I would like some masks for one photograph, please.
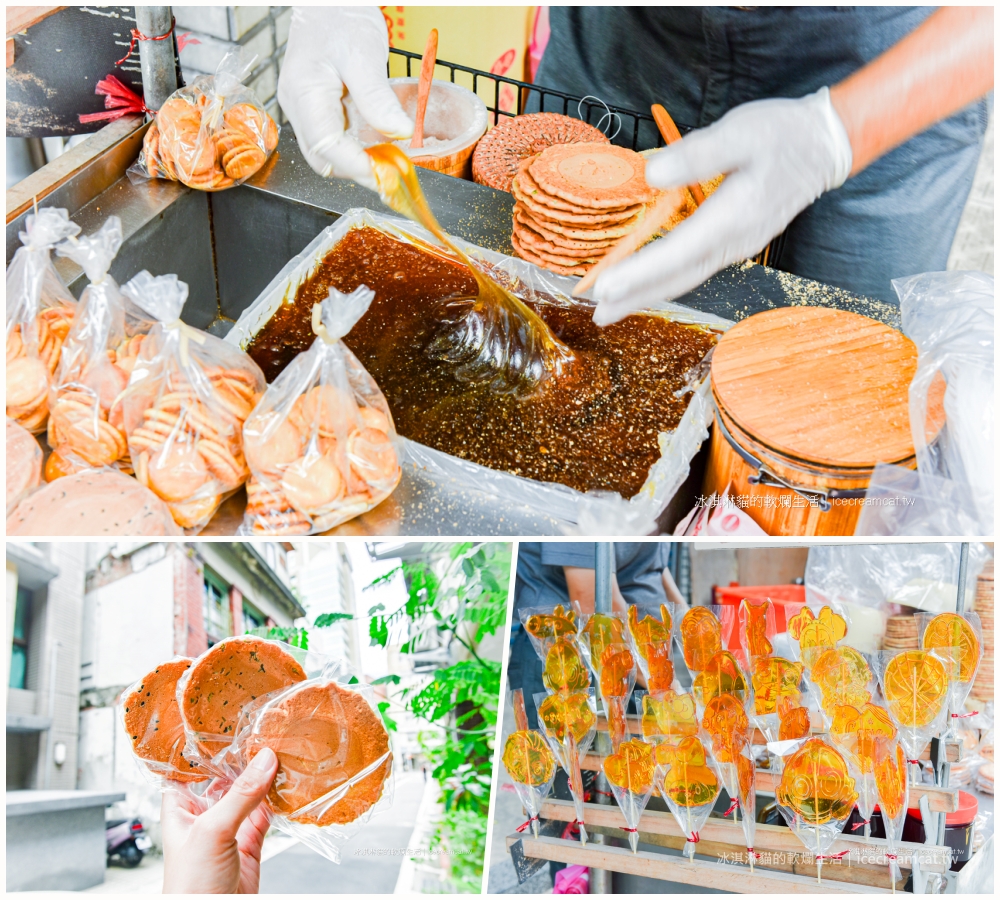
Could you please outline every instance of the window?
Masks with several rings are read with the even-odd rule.
[[[225,581],[206,567],[204,573],[204,614],[205,626],[209,647],[230,634],[229,588]]]
[[[13,630],[9,685],[13,688],[24,689],[27,669],[27,659],[32,593],[28,590],[19,586],[17,591],[14,626]]]
[[[244,602],[243,609],[244,626],[245,630],[250,630],[263,627],[267,625],[266,617],[248,604]]]

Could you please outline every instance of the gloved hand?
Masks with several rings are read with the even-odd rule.
[[[286,52],[278,86],[278,100],[293,129],[306,161],[320,175],[349,178],[375,191],[376,185],[369,158],[358,142],[345,134],[346,117],[342,100],[346,88],[366,122],[392,140],[412,137],[413,123],[403,110],[389,84],[386,72],[389,48],[386,24],[379,7],[297,7],[293,11]]]
[[[725,180],[697,211],[666,235],[600,275],[592,293],[599,302],[594,314],[595,324],[607,325],[642,307],[684,295],[723,267],[756,254],[798,214],[824,192],[841,186],[852,169],[852,151],[846,130],[832,104],[826,87],[801,99],[769,99],[737,106],[714,124],[694,132],[648,159],[645,176],[650,185],[664,189],[684,186],[726,174]]]

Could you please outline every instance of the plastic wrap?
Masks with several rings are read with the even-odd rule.
[[[243,709],[233,743],[224,756],[235,777],[263,748],[270,747],[278,756],[278,770],[266,799],[273,827],[293,837],[335,863],[340,861],[340,848],[363,827],[376,809],[390,805],[392,793],[392,754],[388,733],[376,708],[371,685],[349,684],[350,674],[342,668],[339,672],[309,679],[259,698]]]
[[[157,321],[143,343],[121,403],[130,456],[136,478],[166,502],[177,524],[193,535],[206,525],[225,498],[241,486],[249,474],[243,452],[242,426],[265,388],[263,374],[250,357],[215,336],[193,329],[179,319],[189,289],[173,275],[154,277],[144,270],[122,288],[123,293]]]
[[[618,743],[612,754],[603,760],[603,771],[613,794],[621,810],[626,823],[625,829],[633,854],[638,852],[638,828],[640,817],[648,802],[653,790],[655,765],[652,745],[637,738]]]
[[[71,329],[62,347],[60,363],[54,377],[49,399],[48,444],[53,449],[44,466],[47,482],[89,467],[112,466],[131,474],[126,436],[119,399],[127,386],[133,365],[145,336],[155,323],[121,293],[118,285],[108,271],[122,243],[121,220],[111,215],[94,234],[77,239],[72,237],[56,247],[57,254],[71,259],[83,268],[90,282],[82,294]]]
[[[648,614],[640,618],[639,609],[631,604],[628,611],[628,637],[646,681],[646,686],[651,694],[660,694],[674,689],[674,671],[671,655],[672,636],[678,617],[676,606],[672,603],[660,604],[658,614]]]
[[[157,112],[155,120],[146,133],[139,158],[127,172],[133,183],[156,178],[181,182],[190,187],[205,191],[222,190],[241,183],[259,171],[278,144],[279,129],[253,91],[240,83],[250,74],[257,57],[234,50],[224,56],[214,76],[199,76],[170,95]]]
[[[92,538],[96,535],[120,537],[157,537],[182,535],[165,503],[146,487],[117,470],[107,468],[85,470],[42,487],[21,501],[7,519],[7,536],[66,537],[76,536]]]
[[[901,841],[908,805],[908,782],[906,762],[901,745],[895,740],[880,738],[875,742],[874,763],[874,779],[878,795],[881,815],[885,830],[888,847],[887,857],[895,893],[895,883],[902,876],[896,860],[898,847]]]
[[[898,737],[906,752],[908,760],[915,762],[932,737],[941,733],[948,710],[949,680],[949,665],[933,651],[908,650],[899,652],[882,651],[875,660],[880,684],[891,720],[898,730]]]
[[[517,830],[530,826],[535,837],[539,835],[539,813],[542,804],[551,790],[556,774],[556,762],[548,743],[539,732],[529,729],[522,691],[518,689],[513,692],[512,699],[517,730],[509,735],[504,745],[502,761],[512,781],[516,793],[528,815],[528,821]]]
[[[957,543],[928,542],[924,543],[900,543],[821,545],[810,547],[805,577],[807,597],[811,606],[841,601],[879,609],[885,604],[899,604],[933,613],[955,611],[961,545]],[[972,608],[976,587],[976,578],[991,554],[984,544],[972,542],[969,554],[965,608]],[[858,641],[848,631],[848,641],[857,646]]]
[[[700,672],[708,666],[709,662],[722,648],[722,633],[720,620],[710,608],[696,605],[686,612],[680,622],[679,630],[683,656],[688,670],[692,673]]]
[[[636,691],[636,702],[640,710],[640,721],[643,738],[655,746],[665,742],[675,744],[685,737],[697,736],[699,727],[696,705],[691,694],[669,691],[658,694]]]
[[[575,638],[578,628],[578,620],[577,613],[572,607],[568,608],[560,604],[541,607],[523,608],[518,611],[520,621],[526,632],[533,647],[541,660],[545,661],[548,642],[556,638]]]
[[[920,646],[926,650],[931,650],[945,662],[949,677],[949,696],[948,707],[952,721],[964,715],[964,706],[976,677],[984,652],[983,634],[979,615],[974,612],[961,613],[942,613],[936,616],[918,614],[918,627],[920,635]]]
[[[76,306],[76,302],[61,280],[51,261],[50,251],[60,241],[79,233],[80,227],[69,220],[65,209],[44,208],[26,218],[26,231],[18,233],[23,246],[17,250],[6,272],[6,414],[31,433],[38,434],[45,430],[48,414],[49,386],[59,361],[62,344],[70,330]]]
[[[677,744],[663,743],[656,748],[655,759],[657,763],[655,774],[656,785],[687,840],[683,852],[693,861],[700,830],[708,819],[721,790],[720,780],[714,768],[709,765],[709,755],[700,739],[694,735],[682,738]]]
[[[402,438],[402,462],[429,476],[461,489],[482,492],[520,503],[539,514],[561,522],[567,534],[648,534],[656,530],[656,521],[690,472],[690,464],[707,435],[712,413],[707,367],[700,367],[690,387],[690,401],[676,430],[658,435],[661,456],[652,467],[641,491],[629,500],[607,492],[582,493],[565,486],[526,479],[469,462]],[[244,312],[225,340],[245,348],[283,302],[316,272],[317,267],[351,228],[373,227],[406,242],[434,243],[429,231],[403,219],[379,215],[363,209],[352,209],[321,233],[297,256],[288,262],[256,300]],[[556,303],[593,303],[570,298],[576,279],[554,275],[531,264],[452,238],[465,253],[503,277],[515,297],[539,299],[544,293],[556,298]],[[645,312],[723,332],[733,323],[678,304],[663,303]]]
[[[831,740],[851,762],[857,772],[858,808],[863,820],[853,828],[864,826],[866,838],[870,832],[869,824],[876,802],[875,761],[876,745],[879,740],[894,740],[898,733],[885,708],[874,703],[868,702],[859,708],[849,705],[841,705],[836,707],[829,726]]]
[[[628,732],[626,710],[636,679],[636,662],[631,648],[626,643],[611,643],[604,648],[600,664],[599,691],[607,720],[613,752],[617,753]]]
[[[313,534],[323,532],[380,504],[395,488],[401,476],[395,444],[397,439],[388,405],[374,380],[341,340],[368,309],[375,293],[362,285],[349,296],[331,288],[329,297],[313,309],[313,329],[319,335],[309,350],[298,355],[268,388],[243,427],[244,450],[251,475],[247,486],[248,502],[241,534]]]
[[[810,682],[817,689],[819,705],[828,727],[838,706],[850,706],[860,709],[871,700],[875,689],[876,679],[865,656],[852,647],[846,645],[824,651],[816,660],[809,673]]]
[[[25,429],[7,416],[6,421],[6,516],[9,516],[18,503],[39,487],[41,480],[43,453],[38,441]]]

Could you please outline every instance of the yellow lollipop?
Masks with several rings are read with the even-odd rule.
[[[805,742],[785,764],[776,794],[777,802],[791,809],[810,825],[821,825],[831,821],[844,819],[851,814],[858,797],[854,780],[849,775],[846,762],[839,752],[821,740],[814,738]]]
[[[882,811],[891,820],[895,820],[901,813],[906,801],[907,775],[906,762],[902,748],[898,743],[893,744],[887,740],[880,739],[876,754],[874,770],[876,786]]]
[[[670,690],[673,680],[673,666],[670,656],[670,645],[672,621],[668,609],[665,605],[660,605],[660,621],[648,615],[639,621],[637,609],[634,605],[629,607],[628,619],[630,632],[635,643],[637,651],[646,663],[649,672],[647,687],[652,693]]]
[[[710,700],[706,706],[702,724],[711,737],[715,756],[720,763],[735,763],[740,752],[739,740],[745,736],[749,726],[748,718],[739,700],[731,694],[723,694]]]
[[[565,742],[568,735],[572,735],[578,745],[596,724],[596,717],[590,706],[588,696],[582,693],[557,694],[550,694],[543,700],[538,709],[539,718],[545,726],[547,732],[559,743]]]
[[[576,633],[575,614],[572,609],[567,610],[561,605],[557,605],[551,614],[537,614],[529,616],[525,624],[525,629],[534,637],[540,639],[565,636]]]
[[[665,744],[658,745],[655,752],[655,759],[658,764],[669,767],[664,778],[664,793],[677,804],[684,807],[697,807],[713,801],[719,790],[718,780],[711,768],[707,766],[705,749],[697,737],[685,737],[677,745]]]
[[[925,630],[922,642],[923,648],[927,650],[939,649],[948,659],[957,657],[958,675],[957,680],[964,683],[971,681],[975,674],[980,656],[980,645],[978,636],[970,623],[963,617],[954,613],[943,613],[933,618]]]
[[[817,618],[808,607],[803,607],[799,613],[788,621],[788,632],[791,637],[798,641],[801,653],[807,667],[811,667],[815,659],[824,651],[833,647],[846,636],[847,627],[845,619],[831,610],[829,606],[823,606]]]
[[[701,671],[707,666],[712,657],[722,649],[721,638],[721,626],[718,619],[711,610],[705,607],[694,607],[685,614],[681,621],[682,650],[686,664],[691,671]]]
[[[643,695],[641,720],[643,736],[648,738],[661,736],[676,739],[692,736],[698,734],[698,723],[695,703],[692,694],[677,694],[669,690],[661,696]]]
[[[695,678],[693,684],[693,692],[703,705],[707,705],[710,700],[722,694],[737,694],[742,697],[746,694],[748,687],[746,680],[734,656],[728,651],[723,650],[716,653],[706,664],[704,668]]]
[[[548,690],[558,692],[573,692],[586,690],[590,685],[590,677],[580,653],[576,646],[568,640],[558,639],[552,643],[547,652],[543,673],[543,683]]]
[[[638,794],[646,793],[652,787],[654,767],[652,746],[642,741],[634,739],[622,743],[617,752],[604,760],[604,772],[609,781],[616,786]]]
[[[932,722],[940,711],[947,695],[948,685],[948,673],[943,663],[928,651],[910,650],[896,655],[887,665],[884,675],[884,693],[891,712],[899,723],[906,728],[921,728]]]
[[[541,735],[534,731],[514,731],[507,739],[502,757],[503,764],[513,780],[526,785],[538,786],[546,784],[554,775],[556,763],[550,748]]]
[[[779,699],[783,697],[798,700],[800,695],[799,686],[803,670],[803,664],[795,662],[779,657],[758,657],[753,660],[753,672],[751,677],[754,693],[755,715],[768,715],[776,712]]]
[[[871,672],[863,656],[852,647],[847,646],[823,651],[815,661],[810,674],[813,681],[820,689],[822,696],[822,708],[832,716],[835,707],[842,705],[852,706],[861,709],[871,698],[871,693],[866,689],[872,678]]]
[[[836,740],[848,748],[862,774],[869,774],[873,771],[875,763],[875,749],[877,741],[894,738],[897,732],[885,709],[872,703],[866,703],[861,710],[845,705],[839,705],[835,707],[830,731]]]
[[[608,645],[622,643],[624,639],[624,627],[621,620],[613,616],[597,613],[590,617],[581,632],[589,636],[591,660],[599,681],[601,676],[601,662]]]

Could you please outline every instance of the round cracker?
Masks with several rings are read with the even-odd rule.
[[[612,226],[589,227],[568,225],[547,220],[540,221],[528,211],[519,201],[514,208],[515,215],[519,214],[528,220],[528,224],[535,223],[538,231],[544,235],[548,233],[553,233],[577,240],[618,240],[634,230],[641,220],[643,214],[639,214],[629,220]]]
[[[512,241],[515,250],[519,256],[528,262],[539,266],[560,275],[577,276],[581,276],[589,270],[590,266],[567,267],[550,262],[532,253],[525,248],[518,246],[517,241]]]
[[[361,695],[333,683],[307,685],[291,690],[271,703],[260,715],[247,745],[248,761],[267,745],[275,752],[279,761],[278,771],[267,798],[272,809],[298,823],[322,826],[353,822],[370,809],[380,798],[391,769],[391,754],[371,772],[349,788],[345,796],[331,804],[319,803],[316,808],[297,814],[299,810],[335,790],[389,752],[388,734],[378,715]]]
[[[514,218],[516,222],[529,228],[556,246],[572,249],[586,249],[605,250],[615,244],[621,238],[610,238],[590,240],[573,238],[550,230],[543,224],[538,222],[522,209],[515,209]]]
[[[575,259],[598,259],[606,252],[604,248],[592,248],[580,249],[560,247],[546,240],[531,228],[515,220],[513,232],[522,245],[534,250]]]
[[[210,757],[228,746],[234,736],[240,713],[246,704],[264,695],[290,686],[307,678],[301,665],[276,643],[254,637],[244,636],[225,639],[207,651],[195,662],[183,692],[183,717],[188,728],[201,735],[217,736],[219,740],[203,739],[198,741],[199,751]]]
[[[636,214],[642,209],[643,204],[635,204],[620,208],[597,211],[566,203],[555,207],[551,201],[562,202],[544,193],[531,179],[526,169],[513,180],[512,191],[514,196],[539,215],[561,221],[573,222],[578,220],[581,224],[623,221]]]
[[[155,764],[147,767],[155,773],[179,782],[195,782],[207,780],[209,776],[198,771],[200,765],[181,756],[186,738],[176,696],[177,683],[182,673],[191,667],[193,661],[187,657],[163,663],[144,677],[137,687],[123,698],[124,721],[134,754]]]
[[[579,143],[549,147],[530,162],[528,169],[536,184],[545,192],[579,206],[598,209],[617,208],[652,201],[657,194],[644,179],[645,159],[634,151],[613,145]]]
[[[588,268],[597,262],[597,259],[591,258],[581,259],[561,256],[547,253],[525,245],[521,243],[517,236],[512,236],[512,243],[515,249],[519,251],[524,250],[547,263],[551,263],[565,268],[574,269],[582,267]]]

